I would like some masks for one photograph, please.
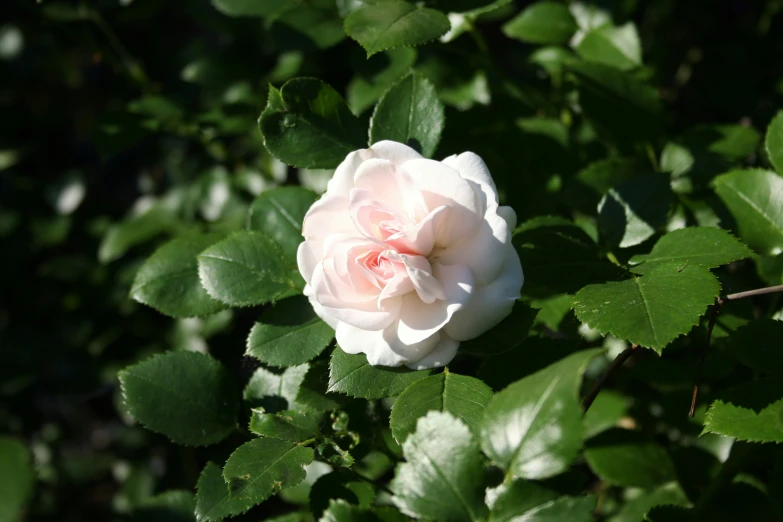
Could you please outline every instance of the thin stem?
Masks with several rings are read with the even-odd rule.
[[[147,76],[116,34],[103,17],[98,11],[92,11],[90,18],[104,35],[113,51],[116,53],[131,78],[139,83],[145,91],[149,89],[150,85]]]
[[[738,300],[744,298],[783,292],[783,285],[767,287],[747,291],[730,294],[717,298],[710,319],[707,332],[706,342],[702,349],[699,363],[694,381],[694,386],[691,403],[688,416],[692,418],[694,415],[702,377],[703,368],[710,343],[715,322],[724,302]]]
[[[465,17],[465,23],[470,33],[481,53],[489,57],[489,49],[486,41],[483,36],[478,30],[475,25],[472,19]]]
[[[600,392],[603,386],[614,373],[620,367],[639,350],[637,350],[638,345],[634,344],[619,354],[609,366],[602,376],[598,380],[589,394],[584,399],[582,404],[585,414]]]
[[[645,142],[645,148],[652,167],[655,172],[660,172],[660,168],[654,148],[650,142]]]

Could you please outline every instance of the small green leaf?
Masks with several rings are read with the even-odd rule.
[[[684,507],[689,505],[689,500],[677,482],[671,482],[653,490],[645,492],[640,495],[628,500],[623,506],[619,513],[610,519],[610,522],[638,522],[645,519],[645,515],[656,506],[666,505],[673,506],[680,506]],[[664,519],[660,522],[672,522],[668,519]]]
[[[600,477],[611,484],[628,487],[653,488],[676,479],[674,466],[667,452],[659,445],[647,439],[639,433],[621,429],[612,429],[597,436],[588,441],[584,454],[591,469]]]
[[[291,410],[286,410],[273,414],[267,413],[262,409],[252,409],[249,428],[251,432],[261,436],[292,442],[299,442],[318,437],[320,433],[317,416],[311,413]]]
[[[256,198],[250,208],[248,220],[248,229],[264,233],[281,247],[290,265],[296,265],[296,256],[298,247],[303,241],[301,230],[304,217],[308,210],[318,197],[314,192],[300,187],[291,186],[277,188],[263,192]]]
[[[575,295],[572,306],[578,319],[603,335],[609,334],[637,345],[655,349],[658,353],[675,338],[690,331],[720,292],[720,282],[708,270],[685,262],[663,264],[645,276],[637,277],[626,281],[586,286]]]
[[[124,369],[118,374],[125,402],[131,415],[148,429],[165,435],[178,444],[198,446],[213,444],[227,437],[235,428],[239,403],[233,380],[223,365],[210,356],[194,352],[176,351],[157,355]]]
[[[336,471],[322,476],[314,483],[310,493],[310,508],[314,516],[319,520],[323,511],[337,500],[362,508],[370,508],[375,498],[375,492],[371,484],[361,479],[351,472],[341,471]]]
[[[233,452],[224,466],[223,477],[228,486],[231,499],[246,498],[258,504],[282,490],[299,484],[306,476],[304,467],[313,461],[314,454],[312,449],[291,442],[267,438],[258,438],[245,443]]]
[[[270,89],[270,102],[261,115],[259,123],[266,148],[276,157],[287,164],[302,168],[336,168],[350,152],[364,147],[366,132],[361,123],[350,111],[342,98],[332,87],[318,79],[310,78],[296,78],[285,83],[276,95]]]
[[[228,486],[223,478],[221,468],[212,462],[208,462],[204,468],[198,480],[197,487],[195,515],[198,522],[214,522],[243,513],[256,504],[250,499],[233,498],[229,496]]]
[[[136,274],[130,293],[134,299],[172,317],[195,317],[213,314],[225,308],[225,305],[209,296],[201,284],[198,273],[197,255],[205,249],[219,240],[223,236],[216,234],[194,234],[172,240],[161,247],[147,259]]]
[[[611,66],[621,70],[629,70],[640,66],[642,62],[642,55],[641,44],[636,26],[630,22],[618,27],[606,25],[588,31],[578,44],[576,50],[580,56],[587,60]]]
[[[598,208],[599,213],[598,224],[602,234],[608,243],[624,248],[638,245],[652,236],[665,224],[672,198],[669,176],[656,173],[635,177],[616,186],[609,191],[600,202]]]
[[[639,274],[647,274],[662,264],[669,262],[687,263],[706,268],[713,268],[742,259],[753,256],[753,252],[726,231],[713,227],[689,227],[670,232],[657,241],[650,254],[633,256],[629,262],[633,266],[632,271]]]
[[[767,130],[765,141],[765,148],[770,161],[779,174],[783,174],[783,111],[780,111],[772,120]]]
[[[714,179],[714,190],[727,206],[737,222],[739,235],[750,247],[763,255],[776,255],[783,252],[783,178],[773,172],[756,169],[731,171]]]
[[[578,522],[592,522],[597,502],[597,497],[590,495],[582,497],[558,497],[559,493],[547,489],[535,483],[522,480],[517,480],[511,483],[499,486],[493,493],[497,495],[492,505],[492,509],[489,522],[512,522],[516,521],[545,522],[557,522],[561,521]]]
[[[450,521],[473,521],[485,519],[487,509],[483,499],[486,481],[483,458],[467,426],[449,413],[433,411],[418,420],[415,432],[408,437],[403,445],[403,452],[407,462],[398,465],[391,487],[394,493],[393,502],[403,513],[416,518]]]
[[[250,355],[269,365],[280,367],[295,366],[309,361],[321,353],[329,344],[334,336],[334,330],[327,324],[318,318],[306,298],[298,296],[282,300],[263,312],[259,321],[252,328],[248,338],[246,355]]]
[[[414,371],[403,367],[392,367],[374,366],[369,364],[364,354],[348,354],[338,347],[333,351],[330,363],[330,371],[328,392],[339,392],[350,396],[372,400],[384,398],[397,395],[414,382],[424,378],[431,373],[431,370]]]
[[[576,21],[565,4],[548,1],[539,1],[527,7],[517,16],[503,26],[503,32],[509,37],[536,44],[559,44],[566,43],[578,28]]]
[[[98,252],[98,258],[101,263],[108,263],[121,257],[133,247],[146,242],[163,233],[175,230],[178,226],[176,218],[170,210],[160,205],[154,205],[147,211],[137,216],[130,217],[117,224],[110,226],[103,237]]]
[[[479,426],[486,406],[494,394],[489,387],[479,380],[471,377],[444,372],[440,374],[427,377],[412,384],[403,391],[393,405],[390,418],[390,426],[395,439],[401,443],[416,429],[417,420],[425,415],[429,411],[434,410],[447,412],[462,420],[474,433],[478,433]]]
[[[712,433],[735,438],[740,441],[757,442],[772,442],[779,443],[783,442],[783,399],[757,410],[718,400],[712,403],[705,416],[703,433]]]
[[[449,19],[441,12],[433,9],[417,6],[401,0],[389,0],[387,1],[365,5],[353,12],[345,19],[345,30],[349,37],[357,41],[367,52],[368,57],[378,52],[400,46],[415,46],[429,42],[445,34],[450,28]]]
[[[22,520],[25,506],[30,499],[35,481],[35,476],[30,452],[22,442],[12,437],[2,436],[0,440],[0,486],[0,520],[12,522],[18,520]]]
[[[783,322],[771,319],[762,318],[740,327],[729,335],[725,342],[728,352],[743,364],[759,372],[774,374],[783,374],[783,351],[780,347],[780,341],[783,337]]]
[[[298,409],[299,405],[296,400],[301,385],[310,367],[305,364],[288,368],[281,374],[275,374],[262,367],[258,368],[251,377],[243,392],[243,398],[254,406],[262,406],[265,410],[275,412],[290,409]]]
[[[299,390],[295,398],[296,402],[303,408],[312,411],[320,412],[339,409],[349,399],[341,394],[327,392],[330,372],[328,363],[325,361],[315,361],[309,364],[310,367],[301,383]]]
[[[232,306],[252,306],[278,300],[298,293],[298,286],[294,273],[285,260],[285,256],[279,245],[265,234],[253,231],[239,231],[206,249],[198,257],[198,266],[200,281],[211,297]]]
[[[393,140],[407,145],[417,150],[425,157],[432,157],[439,141],[444,127],[444,108],[438,97],[435,87],[426,77],[412,71],[389,89],[377,104],[370,123],[369,139],[370,145],[383,140]]]
[[[524,295],[535,297],[548,297],[558,294],[575,292],[589,284],[621,279],[625,275],[624,270],[609,262],[600,255],[598,245],[580,228],[567,220],[535,218],[519,226],[514,234],[512,241],[520,256],[525,272],[525,284],[522,291]]]
[[[176,490],[169,490],[144,500],[137,505],[133,510],[133,520],[137,520],[140,522],[192,522],[194,519],[194,513],[196,506],[194,495],[190,491]]]
[[[636,160],[627,158],[610,158],[592,163],[582,170],[566,186],[565,195],[569,202],[581,211],[592,215],[596,214],[599,202],[606,193],[614,186],[629,180],[644,170],[640,168]]]
[[[577,456],[582,443],[581,409],[577,396],[582,373],[590,360],[600,353],[600,348],[575,353],[538,372],[516,382],[494,396],[486,409],[481,431],[481,444],[485,453],[511,476],[532,479],[546,478],[564,471]]]
[[[520,301],[516,301],[509,316],[488,331],[474,339],[460,343],[459,352],[477,355],[490,356],[501,354],[512,350],[526,339],[538,311],[532,308],[527,304]]]
[[[617,423],[627,412],[629,402],[625,396],[617,392],[610,390],[603,390],[596,398],[588,411],[586,411],[583,418],[584,436],[587,439],[617,425]]]
[[[381,519],[375,516],[366,508],[352,505],[341,499],[330,501],[327,509],[323,513],[318,522],[381,522]]]

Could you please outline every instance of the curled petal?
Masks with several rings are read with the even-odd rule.
[[[414,370],[422,370],[440,367],[449,363],[454,357],[459,347],[460,342],[450,338],[441,332],[440,340],[430,352],[421,359],[415,362],[407,363],[407,367]]]
[[[498,204],[497,188],[485,163],[481,157],[472,152],[466,152],[461,154],[451,156],[443,160],[443,163],[459,171],[461,177],[475,184],[474,188],[478,188],[479,193],[483,195],[483,201],[485,209]]]
[[[404,264],[408,275],[420,299],[425,303],[432,303],[437,299],[446,299],[446,295],[442,285],[432,274],[432,269],[427,259],[421,256],[401,254],[391,250],[386,250],[383,255],[389,259]]]
[[[337,344],[346,352],[354,354],[365,353],[370,364],[386,366],[399,366],[423,358],[437,345],[441,335],[436,333],[431,337],[413,345],[407,345],[401,342],[396,334],[396,324],[381,331],[366,331],[341,322],[336,329]]]

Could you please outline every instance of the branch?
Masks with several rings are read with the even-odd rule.
[[[602,388],[609,378],[613,375],[615,371],[637,352],[638,345],[634,344],[619,354],[595,384],[593,388],[583,401],[582,405],[585,412],[586,413],[598,395]]]
[[[737,300],[750,297],[783,292],[783,285],[762,288],[731,294],[717,298],[710,317],[705,344],[702,349],[699,363],[697,370],[689,413],[690,419],[694,416],[704,364],[710,343],[715,322],[724,302]]]

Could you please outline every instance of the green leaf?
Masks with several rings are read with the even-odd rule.
[[[558,522],[562,521],[577,522],[592,522],[598,499],[592,495],[581,497],[559,497],[558,493],[547,489],[535,483],[522,480],[517,480],[509,484],[504,484],[492,491],[493,495],[497,495],[492,504],[489,522],[512,522],[516,521],[545,522]]]
[[[190,491],[174,490],[169,490],[144,500],[133,509],[133,520],[137,520],[141,522],[190,522],[195,519],[194,514],[196,506],[194,495]]]
[[[243,513],[255,505],[254,501],[247,499],[230,497],[228,487],[222,475],[222,468],[209,461],[204,468],[198,480],[196,498],[196,508],[195,512],[198,522],[214,522]]]
[[[584,436],[587,439],[617,425],[618,421],[626,414],[628,407],[628,399],[623,395],[617,392],[610,390],[603,390],[596,398],[588,411],[586,411],[583,418]]]
[[[670,262],[686,263],[706,268],[713,268],[742,259],[753,256],[753,252],[726,231],[713,227],[689,227],[670,232],[657,241],[650,254],[633,256],[628,263],[635,265],[632,271],[639,274],[647,274],[662,264]]]
[[[535,479],[547,478],[565,470],[576,457],[582,443],[581,408],[577,396],[582,373],[590,360],[600,353],[600,348],[577,352],[534,374],[519,380],[494,396],[486,409],[481,431],[481,444],[484,451],[493,461],[506,470],[507,476]]]
[[[609,519],[608,522],[638,522],[643,519],[648,512],[656,506],[664,505],[677,506],[688,506],[689,502],[687,497],[677,482],[671,482],[655,489],[644,493],[629,500],[625,503],[619,513]]]
[[[298,409],[297,396],[305,376],[310,368],[308,363],[288,368],[281,374],[275,374],[262,367],[258,368],[251,377],[243,392],[243,398],[254,406],[260,406],[269,411],[280,411],[290,409]],[[285,404],[279,399],[284,399]]]
[[[765,255],[776,255],[783,252],[783,178],[772,172],[756,169],[729,172],[714,179],[714,190],[727,206],[737,222],[739,234],[742,240],[759,253]]]
[[[239,403],[233,380],[223,365],[210,356],[194,352],[176,351],[157,355],[124,369],[118,374],[125,403],[131,415],[148,429],[165,435],[178,444],[200,446],[216,443],[228,436],[235,428]]]
[[[598,246],[582,229],[567,220],[540,218],[535,218],[519,226],[511,240],[517,249],[525,271],[524,296],[547,297],[558,294],[575,292],[589,284],[621,279],[625,274],[623,270],[604,259],[600,254]]]
[[[480,423],[486,406],[494,394],[489,387],[478,379],[448,372],[427,377],[412,384],[399,395],[391,410],[390,425],[394,438],[401,443],[416,429],[417,420],[425,415],[429,411],[434,410],[447,412],[462,420],[474,433],[478,433]]]
[[[270,102],[261,115],[259,123],[266,148],[276,157],[287,164],[302,168],[336,168],[350,152],[364,147],[366,132],[361,123],[350,111],[342,98],[332,87],[318,79],[310,78],[295,78],[284,84],[277,95],[270,90]]]
[[[629,180],[645,169],[639,167],[636,160],[625,158],[610,158],[592,163],[578,173],[566,186],[565,194],[568,201],[581,211],[592,215],[596,214],[599,202],[608,191],[614,186]]]
[[[176,218],[170,210],[160,205],[154,205],[142,214],[128,218],[121,222],[110,227],[103,236],[98,252],[98,258],[101,263],[108,263],[121,257],[133,247],[146,242],[163,233],[175,230],[178,226]]]
[[[353,472],[343,471],[335,471],[321,477],[314,483],[309,495],[310,508],[314,516],[319,520],[324,510],[335,500],[339,499],[353,505],[363,508],[371,507],[375,498],[375,492],[371,484],[356,476]]]
[[[350,396],[372,400],[398,395],[407,387],[414,382],[424,378],[430,374],[431,370],[414,371],[403,367],[391,367],[373,366],[369,364],[364,354],[348,354],[338,347],[333,351],[330,363],[330,371],[328,392],[339,392]]]
[[[637,345],[655,349],[658,353],[675,338],[690,331],[718,295],[720,291],[720,282],[706,269],[686,263],[668,263],[660,266],[647,275],[620,282],[586,286],[575,295],[572,306],[578,319],[603,335],[609,334]]]
[[[328,507],[323,513],[318,522],[381,522],[382,519],[374,515],[371,511],[366,508],[352,505],[341,499],[336,500],[331,500]]]
[[[414,46],[429,42],[445,34],[450,28],[449,19],[442,13],[436,10],[417,6],[401,0],[389,0],[387,1],[365,5],[350,14],[345,20],[345,30],[349,37],[357,41],[367,52],[368,57],[378,52],[400,46]]]
[[[246,355],[250,355],[269,365],[280,367],[296,366],[309,361],[321,353],[329,344],[334,336],[334,330],[319,318],[305,297],[296,296],[281,301],[263,312],[259,321],[252,328],[248,338]]]
[[[312,449],[291,442],[267,438],[258,438],[245,443],[233,452],[224,466],[223,477],[228,486],[231,498],[247,498],[258,504],[281,490],[299,484],[306,476],[304,467],[313,461],[314,454]]]
[[[635,143],[652,139],[657,135],[661,127],[659,116],[661,106],[658,92],[652,87],[643,83],[631,74],[608,66],[594,63],[571,61],[568,68],[576,75],[578,82],[579,102],[585,114],[599,134],[626,150],[632,151]]]
[[[780,400],[758,410],[733,404],[719,400],[712,403],[705,416],[703,433],[712,433],[735,438],[740,441],[759,442],[772,442],[779,443],[783,442],[783,397]]]
[[[651,489],[676,479],[674,466],[667,452],[659,445],[649,440],[639,433],[621,429],[612,429],[588,440],[584,455],[592,471],[602,479],[612,484],[627,487],[638,487]]]
[[[566,43],[578,28],[575,20],[565,4],[548,1],[539,1],[527,7],[517,16],[503,26],[503,32],[509,37],[536,44],[559,44]]]
[[[250,208],[248,219],[248,229],[262,232],[277,243],[283,250],[289,264],[295,265],[298,246],[302,243],[303,239],[301,230],[304,217],[310,207],[319,197],[313,192],[300,187],[290,186],[276,188],[262,193],[256,198]]]
[[[287,297],[299,292],[295,274],[287,264],[284,253],[278,244],[266,235],[253,231],[239,231],[203,251],[198,257],[198,271],[202,285],[213,298],[232,306],[249,306],[262,304]]]
[[[532,308],[527,304],[520,301],[516,301],[509,316],[488,331],[474,339],[460,343],[459,352],[487,356],[502,354],[511,350],[520,344],[526,339],[538,311]]]
[[[201,284],[198,273],[197,255],[205,249],[219,240],[222,236],[218,234],[194,234],[172,240],[161,247],[145,261],[137,273],[130,291],[132,298],[172,317],[195,317],[209,315],[224,309],[225,305],[209,296]]]
[[[611,66],[621,70],[629,70],[640,66],[642,62],[642,55],[641,44],[636,26],[630,22],[618,27],[606,25],[590,30],[581,40],[576,48],[577,53],[583,58],[587,60]]]
[[[672,199],[672,195],[669,178],[662,174],[656,173],[635,177],[616,186],[609,191],[600,202],[598,208],[599,213],[598,224],[602,234],[608,243],[624,248],[638,245],[655,234],[666,222]]]
[[[25,445],[20,441],[12,437],[2,436],[0,440],[0,493],[0,520],[12,522],[18,520],[22,520],[26,504],[30,499],[35,481],[35,476],[31,460],[31,454]]]
[[[774,374],[783,374],[783,352],[780,348],[780,341],[783,337],[783,322],[766,318],[762,318],[740,327],[729,335],[725,342],[728,352],[743,364],[759,372]]]
[[[450,521],[473,521],[485,519],[487,509],[483,501],[486,481],[483,458],[468,427],[460,420],[445,412],[432,411],[418,420],[415,432],[408,437],[403,445],[403,453],[407,462],[399,464],[390,486],[394,493],[393,502],[403,513],[416,518]]]
[[[424,76],[412,71],[389,89],[377,104],[370,123],[369,140],[370,144],[385,140],[397,141],[418,150],[424,157],[432,157],[439,141],[444,127],[444,108],[438,97],[434,85]]]
[[[417,56],[417,50],[413,48],[399,47],[374,56],[366,61],[368,71],[359,72],[348,84],[346,94],[346,101],[354,114],[361,114],[381,98],[384,93],[395,83],[405,75],[414,66]]]
[[[273,414],[267,413],[262,409],[252,409],[249,428],[251,432],[261,436],[292,442],[300,442],[320,436],[320,430],[318,424],[318,417],[312,413],[290,410],[286,410]]]
[[[327,392],[329,377],[329,367],[327,361],[316,361],[308,364],[310,367],[305,376],[301,384],[295,399],[297,404],[308,410],[320,412],[339,409],[349,398],[338,394],[328,394]]]
[[[783,174],[783,111],[780,111],[773,119],[768,127],[765,139],[765,149],[772,164],[779,174]]]

